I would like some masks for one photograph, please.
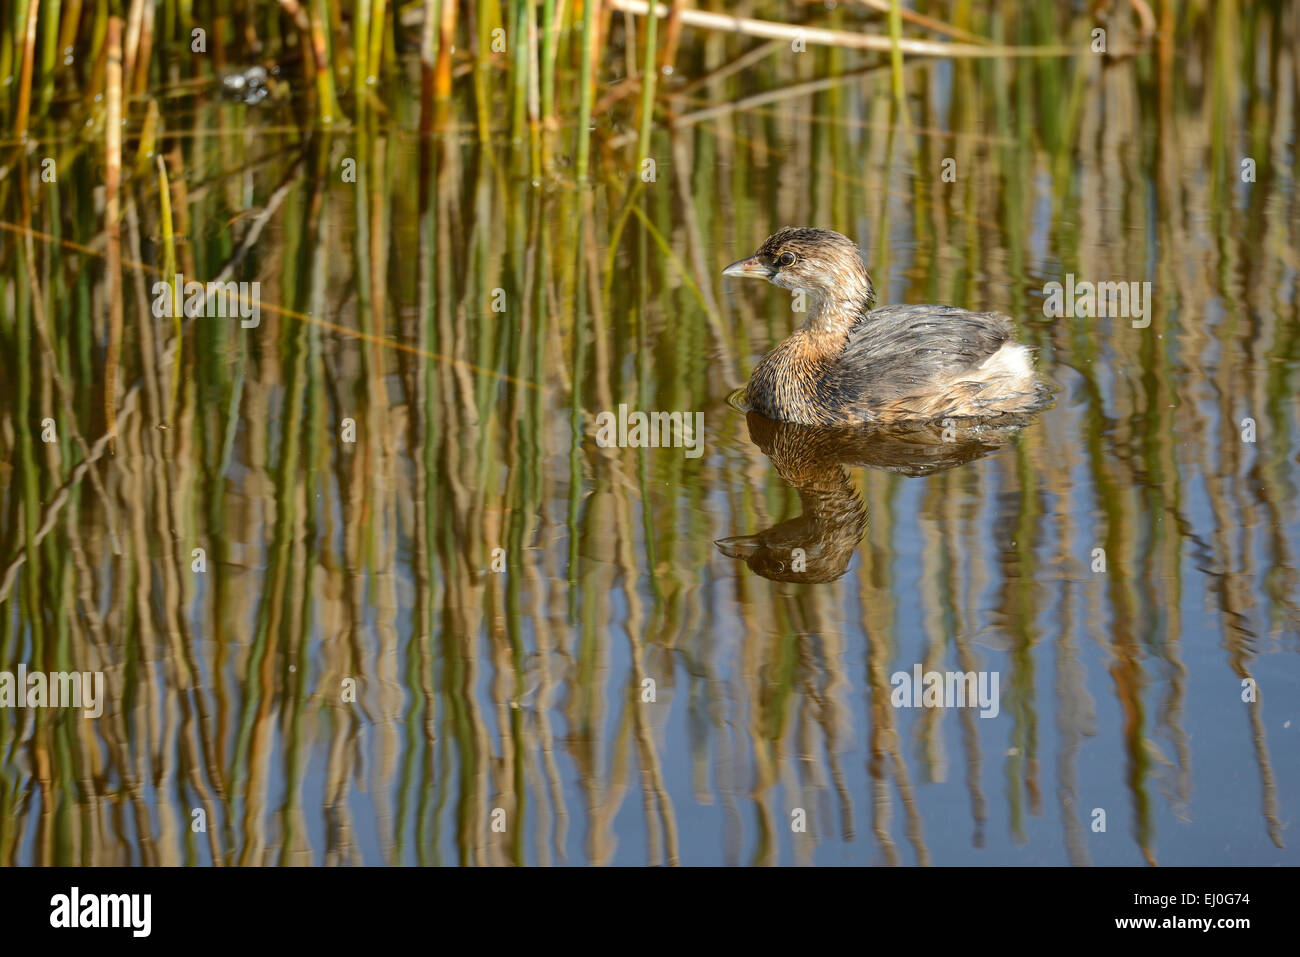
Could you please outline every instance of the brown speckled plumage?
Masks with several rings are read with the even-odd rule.
[[[783,288],[806,291],[808,318],[794,333],[761,359],[751,376],[746,393],[748,407],[774,420],[809,425],[858,425],[955,417],[980,417],[1029,411],[1044,406],[1050,394],[1033,373],[1029,351],[1014,342],[1014,329],[1008,317],[940,305],[899,305],[873,309],[874,290],[857,246],[844,235],[828,230],[789,226],[772,235],[753,256],[729,266],[725,274],[757,276]]]

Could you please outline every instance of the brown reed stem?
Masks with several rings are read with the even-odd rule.
[[[683,23],[684,0],[673,0],[671,7],[666,14],[667,18],[665,26],[663,47],[660,52],[658,63],[659,71],[671,72],[674,66]],[[634,13],[638,12],[612,2],[614,8]],[[655,11],[654,16],[663,17],[664,13]],[[645,8],[650,11],[649,3]]]
[[[109,19],[107,46],[107,112],[105,136],[106,146],[106,203],[105,208],[107,243],[106,281],[108,285],[109,313],[109,330],[105,366],[104,405],[110,454],[115,454],[116,421],[115,417],[117,374],[123,323],[123,306],[121,280],[120,200],[123,54],[122,45],[123,21],[119,16]]]
[[[421,99],[420,132],[425,135],[433,129],[433,108],[435,81],[436,10],[438,0],[424,0],[424,17],[421,27]]]
[[[135,60],[130,77],[129,89],[132,95],[143,94],[147,88],[155,22],[155,3],[149,2],[144,4],[144,10],[140,26],[140,35]]]
[[[144,0],[132,0],[126,25],[123,65],[123,75],[127,81],[129,89],[134,77],[135,66],[140,47],[141,32],[144,15]]]
[[[454,40],[458,8],[456,0],[442,0],[438,53],[434,79],[434,94],[437,99],[446,99],[450,97],[452,76],[451,69],[451,52]]]
[[[29,0],[23,45],[23,57],[19,84],[19,97],[15,128],[16,139],[25,140],[29,118],[32,80],[34,63],[37,26],[37,16],[41,0]]]
[[[887,36],[821,28],[799,26],[691,9],[680,9],[680,25],[759,37],[789,40],[800,39],[809,44],[891,52],[894,42]],[[975,58],[1067,56],[1080,56],[1088,52],[1086,46],[1054,45],[985,45],[941,42],[903,38],[899,40],[898,47],[903,53],[925,56]],[[611,8],[643,16],[652,9],[649,0],[608,0]],[[657,16],[669,18],[666,31],[671,32],[674,26],[672,14],[678,12],[676,5],[670,10],[665,4],[655,4]],[[666,33],[664,51],[660,61],[662,66],[671,67],[670,55],[675,57]]]

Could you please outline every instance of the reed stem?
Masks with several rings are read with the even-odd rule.
[[[669,8],[660,2],[652,5],[661,17],[668,17],[667,32],[660,58],[661,67],[669,70],[669,43],[676,13],[682,26],[790,41],[798,38],[809,44],[891,52],[896,44],[890,37],[842,30],[798,26],[772,21],[753,19],[687,8]],[[1075,45],[1014,45],[940,42],[901,37],[896,46],[904,53],[916,56],[975,58],[1036,57],[1067,57],[1082,56],[1088,48]],[[653,8],[649,0],[607,0],[611,8],[644,16]]]
[[[177,267],[170,189],[165,160],[160,152],[155,157],[158,173],[161,225],[162,229],[164,258],[163,275],[171,290],[173,328],[176,344],[172,382],[166,416],[169,423],[174,421],[177,397],[182,369],[182,350],[183,346],[182,309],[180,290],[175,280]]]
[[[324,125],[331,125],[341,112],[336,97],[332,61],[329,55],[330,47],[328,26],[330,17],[324,0],[313,0],[309,12],[309,18],[311,26],[311,42],[315,61],[318,103],[318,119]]]
[[[361,94],[361,86],[368,81],[370,70],[368,44],[364,41],[369,32],[371,11],[371,0],[355,0],[353,15],[353,25],[355,56],[354,65],[354,88],[357,98],[357,111],[361,111],[364,98]]]
[[[902,24],[899,0],[890,0],[888,20],[891,45],[891,84],[895,102],[901,115],[905,116],[905,93],[902,48]]]
[[[435,61],[437,46],[437,8],[438,0],[424,0],[421,42],[421,109],[420,130],[422,135],[427,135],[433,128],[434,113]]]
[[[140,40],[144,14],[145,0],[131,0],[128,16],[125,28],[123,70],[123,77],[128,91],[132,88],[135,70],[136,61],[140,48]]]
[[[449,99],[451,91],[451,54],[454,40],[457,16],[457,0],[441,0],[440,17],[440,31],[434,82],[434,97],[441,100]]]
[[[108,20],[106,75],[106,102],[105,222],[107,239],[106,281],[108,286],[109,326],[105,366],[104,407],[110,454],[115,454],[117,373],[123,324],[120,217],[120,188],[122,137],[123,20],[115,15]]]
[[[514,0],[515,10],[515,18],[512,24],[513,60],[512,68],[513,78],[512,137],[516,142],[522,141],[525,129],[529,72],[528,67],[529,50],[527,40],[528,32],[528,21],[531,15],[529,0]]]
[[[543,0],[542,11],[543,24],[541,66],[541,108],[543,116],[549,119],[555,116],[555,68],[557,55],[556,34],[556,0]]]
[[[383,70],[384,30],[386,7],[386,0],[371,0],[370,11],[371,22],[369,36],[369,49],[367,58],[368,72],[363,78],[366,85],[376,85]],[[362,44],[362,37],[354,39],[354,45],[360,48]]]
[[[52,98],[54,78],[57,64],[61,7],[61,0],[44,0],[43,24],[41,50],[41,85],[40,102],[42,112],[47,108]]]
[[[601,0],[583,0],[583,17],[580,104],[578,126],[577,176],[578,182],[586,182],[588,178],[592,105],[594,90],[596,8]]]
[[[529,121],[531,172],[534,182],[539,182],[542,174],[542,161],[540,135],[541,119],[539,63],[539,38],[536,19],[536,0],[526,0],[528,9],[527,26],[528,111]]]
[[[645,33],[645,48],[641,81],[642,87],[640,126],[638,145],[638,155],[642,160],[648,156],[656,90],[657,72],[656,68],[658,15],[652,7],[647,13]]]
[[[29,120],[37,25],[37,16],[41,0],[26,0],[27,4],[25,27],[23,37],[23,53],[19,86],[19,96],[15,127],[15,134],[18,139],[25,140]]]

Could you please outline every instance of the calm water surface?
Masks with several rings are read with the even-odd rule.
[[[1297,601],[1300,308],[1297,297],[1296,64],[1292,21],[1252,59],[1204,24],[1175,59],[907,62],[909,122],[894,112],[886,69],[847,69],[842,53],[777,54],[754,69],[672,88],[677,124],[652,136],[653,181],[614,113],[597,128],[594,186],[574,187],[565,136],[547,141],[547,174],[532,176],[527,148],[502,133],[481,144],[458,100],[447,130],[419,137],[415,106],[354,130],[313,133],[279,100],[251,107],[195,96],[165,104],[163,151],[185,278],[260,282],[260,324],[224,318],[156,319],[151,288],[165,269],[157,171],[148,162],[127,179],[122,232],[125,329],[116,386],[118,443],[103,449],[106,321],[100,160],[71,127],[52,124],[35,155],[12,161],[0,242],[3,360],[0,394],[0,667],[104,672],[104,714],[0,707],[0,855],[7,864],[1300,864],[1300,666]],[[786,291],[722,278],[719,271],[787,223],[831,226],[861,241],[883,302],[940,302],[1009,314],[1057,392],[1051,409],[1005,427],[838,438],[749,419],[726,401],[763,352],[801,321]],[[700,450],[602,447],[597,418],[620,408],[703,415]],[[996,675],[996,708],[895,708],[895,675],[916,670]],[[1048,283],[1150,282],[1147,319],[1044,315]],[[744,49],[722,40],[702,51],[699,77]],[[92,449],[102,492],[78,471],[81,436]],[[40,150],[61,157],[57,183],[40,181]]]

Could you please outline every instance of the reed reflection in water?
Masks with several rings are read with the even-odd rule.
[[[3,381],[0,404],[0,660],[4,668],[104,671],[109,703],[98,721],[65,711],[0,708],[0,861],[25,864],[1300,863],[1284,832],[1300,808],[1295,476],[1297,367],[1296,22],[1288,6],[1239,22],[1226,4],[1169,50],[1127,60],[907,61],[911,124],[899,123],[886,69],[847,69],[844,51],[814,51],[729,71],[740,37],[698,43],[700,80],[676,91],[677,123],[652,135],[658,178],[648,183],[627,144],[599,136],[591,190],[550,175],[534,186],[527,150],[462,128],[473,107],[457,100],[445,129],[419,136],[418,101],[398,98],[387,118],[336,134],[300,128],[275,101],[261,110],[203,97],[167,112],[161,139],[181,273],[261,283],[262,322],[154,320],[151,287],[166,270],[157,178],[130,176],[122,196],[124,316],[115,450],[103,442],[107,282],[96,153],[65,124],[46,131],[63,171],[54,185],[21,153],[3,183]],[[1009,314],[1059,390],[1054,408],[1000,431],[877,437],[848,447],[742,416],[725,402],[758,357],[799,320],[779,292],[722,289],[719,270],[783,224],[833,226],[863,242],[883,302],[944,302]],[[1043,317],[1044,286],[1065,276],[1153,282],[1153,322]],[[705,414],[705,451],[603,448],[593,440],[596,415],[620,405]],[[999,673],[1000,711],[894,708],[893,677],[921,670]],[[773,564],[769,546],[815,541],[803,578]],[[1236,177],[1246,148],[1261,170],[1248,189]],[[1242,52],[1270,56],[1240,75]],[[753,83],[774,96],[743,102]]]

